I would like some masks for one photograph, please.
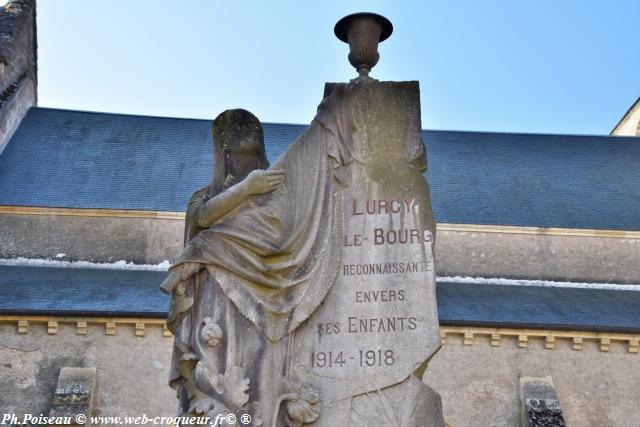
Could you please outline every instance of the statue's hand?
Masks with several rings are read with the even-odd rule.
[[[246,178],[243,182],[247,195],[256,195],[265,194],[273,191],[284,181],[286,174],[284,170],[253,170]]]
[[[180,284],[188,279],[199,271],[204,268],[204,265],[199,263],[182,263],[170,268],[168,277],[163,282],[160,287],[162,291],[168,294],[174,292]]]

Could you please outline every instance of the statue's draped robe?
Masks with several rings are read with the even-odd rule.
[[[234,307],[257,328],[252,332],[260,339],[275,343],[292,332],[315,311],[335,282],[341,261],[341,241],[343,220],[341,187],[349,183],[349,164],[360,159],[364,148],[356,141],[359,107],[348,85],[342,86],[324,98],[312,123],[270,169],[286,171],[285,181],[272,193],[251,197],[211,227],[200,232],[188,241],[176,265],[183,263],[200,263],[206,268],[190,279],[184,296],[174,294],[167,322],[169,329],[175,334],[175,347],[170,376],[171,385],[179,388],[180,378],[179,366],[181,360],[204,357],[196,350],[193,356],[196,330],[203,317],[209,316],[221,322],[227,336],[235,331],[225,330],[232,325],[221,320],[224,316],[219,313],[203,313],[207,310],[227,310]],[[228,300],[223,307],[218,302],[207,305],[197,300],[216,294],[211,289],[203,293],[202,289],[207,283],[221,290]],[[263,349],[253,351],[256,357],[264,356]]]

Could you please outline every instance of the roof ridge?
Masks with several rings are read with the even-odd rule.
[[[181,117],[160,116],[156,116],[143,114],[139,114],[116,112],[95,111],[91,110],[70,109],[66,108],[52,107],[34,106],[29,109],[30,111],[35,110],[41,111],[44,110],[53,111],[74,113],[85,114],[95,114],[117,116],[137,117],[144,118],[170,119],[179,120],[202,121],[212,121],[208,119]]]
[[[498,131],[467,130],[458,130],[436,129],[423,129],[423,131],[430,132],[440,132],[457,133],[478,134],[510,135],[535,136],[543,136],[568,137],[608,138],[613,138],[620,139],[629,138],[640,141],[640,137],[632,136],[622,136],[606,134],[583,134],[559,133],[537,132],[520,132]]]
[[[573,134],[561,133],[539,132],[522,132],[471,130],[433,129],[422,129],[423,132],[460,133],[470,134],[505,135],[515,135],[530,136],[534,135],[543,136],[568,137],[629,138],[640,141],[640,137],[632,136],[621,136],[605,134]],[[182,117],[158,116],[141,114],[85,110],[81,110],[53,107],[48,107],[36,106],[29,109],[41,111],[43,110],[84,114],[92,114],[116,116],[145,118],[175,120],[183,120],[205,122],[210,122],[214,119],[209,119]],[[309,124],[287,123],[263,121],[262,125],[288,126],[305,127]]]
[[[112,112],[89,110],[74,109],[55,107],[34,106],[29,109],[32,110],[43,110],[64,112],[86,114],[98,114],[116,116],[138,117],[143,118],[165,119],[176,120],[184,120],[197,121],[212,122],[215,117],[210,119],[187,117],[160,116],[156,115],[143,114],[116,112]],[[282,123],[280,122],[261,122],[262,124],[296,126],[308,126],[308,124]]]

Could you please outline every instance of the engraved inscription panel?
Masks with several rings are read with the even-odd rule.
[[[433,261],[433,232],[426,210],[430,209],[426,184],[416,170],[417,177],[391,194],[379,184],[366,180],[344,192],[345,229],[342,238],[344,248],[341,268],[336,283],[321,307],[295,335],[294,341],[301,350],[295,353],[295,364],[310,383],[321,386],[332,400],[389,386],[403,380],[433,354],[440,345],[435,294],[435,277]],[[415,189],[421,187],[425,191],[419,192]],[[363,198],[362,194],[375,196]]]
[[[419,93],[411,84],[382,84],[367,93],[360,105],[369,105],[369,117],[359,130],[364,138],[365,163],[352,162],[350,184],[341,191],[344,214],[342,264],[335,284],[319,308],[292,336],[292,370],[294,376],[319,388],[325,405],[329,405],[347,397],[380,389],[402,382],[439,348],[440,342],[435,293],[435,281],[433,249],[435,226],[432,215],[428,185],[422,174],[419,159],[424,160],[424,147],[421,138],[419,114]],[[392,97],[395,102],[384,102]]]

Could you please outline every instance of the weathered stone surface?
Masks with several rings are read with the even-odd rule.
[[[387,389],[377,390],[348,399],[337,401],[326,407],[323,416],[331,415],[331,420],[319,419],[317,425],[335,426],[339,425],[343,426],[410,427],[423,427],[442,426],[442,407],[440,397],[437,393],[418,378],[412,375],[402,383]]]
[[[288,396],[300,396],[300,391],[272,373],[281,371],[287,353],[285,344],[276,337],[285,331],[281,328],[275,331],[276,318],[271,323],[265,318],[274,314],[269,303],[287,305],[287,299],[278,300],[269,287],[285,273],[269,260],[268,252],[280,250],[274,243],[282,233],[282,209],[289,210],[290,205],[270,205],[267,195],[280,187],[280,195],[296,184],[283,183],[286,173],[278,169],[263,171],[269,166],[265,154],[262,128],[257,118],[245,110],[227,110],[217,117],[213,124],[215,165],[221,165],[215,172],[209,185],[195,192],[190,201],[186,217],[184,252],[161,287],[166,292],[173,293],[167,324],[175,337],[169,384],[178,391],[180,414],[216,417],[234,412],[238,417],[248,413],[252,418],[252,425],[263,425],[263,420],[270,420],[281,390]],[[302,239],[304,227],[298,227],[297,238],[288,253],[292,254],[307,243]],[[273,334],[270,341],[264,338],[268,331]],[[262,263],[269,263],[271,268],[259,268]],[[308,215],[298,215],[305,222]],[[291,261],[282,256],[286,264]],[[299,306],[294,302],[292,310]]]
[[[435,230],[430,203],[428,186],[420,172],[426,165],[424,147],[420,132],[420,115],[418,86],[416,82],[362,82],[349,84],[349,90],[356,92],[354,105],[367,105],[357,123],[359,136],[363,139],[354,154],[360,161],[352,163],[350,183],[343,191],[345,229],[341,236],[343,247],[342,262],[337,281],[323,304],[307,323],[293,334],[294,349],[293,374],[319,388],[323,407],[318,425],[332,425],[340,422],[341,416],[333,412],[334,405],[345,399],[349,400],[360,394],[371,393],[402,382],[425,362],[440,346],[436,304],[432,244]],[[326,92],[345,90],[342,85],[328,85]]]
[[[169,369],[172,339],[163,336],[161,327],[148,327],[144,337],[135,336],[133,326],[118,326],[116,335],[105,335],[105,325],[88,324],[86,335],[78,335],[76,324],[63,324],[56,335],[48,335],[46,324],[38,324],[30,326],[28,334],[17,334],[15,324],[0,323],[0,390],[0,413],[7,412],[22,417],[27,414],[49,414],[61,367],[67,366],[96,367],[96,389],[94,405],[94,416],[139,416],[144,413],[155,416],[175,416],[177,407],[174,391],[166,386],[166,380]]]
[[[636,424],[640,389],[636,386],[640,378],[640,354],[628,352],[627,343],[612,341],[610,352],[602,352],[597,342],[586,342],[582,351],[573,351],[570,340],[557,340],[555,350],[544,349],[544,339],[530,339],[527,349],[518,348],[515,339],[504,337],[500,347],[492,347],[489,337],[475,337],[473,346],[463,346],[462,336],[449,336],[446,343],[430,361],[424,378],[441,395],[445,419],[455,427],[497,426],[512,427],[519,424],[520,414],[518,377],[523,373],[553,377],[567,424],[571,426],[632,426]],[[173,339],[162,336],[162,327],[148,327],[144,337],[135,337],[133,326],[118,326],[116,336],[104,335],[104,325],[89,325],[87,335],[77,335],[75,324],[61,324],[57,335],[48,335],[46,324],[32,324],[28,334],[18,334],[15,323],[0,323],[0,409],[19,415],[48,413],[61,366],[96,366],[98,382],[95,406],[95,416],[138,416],[145,413],[151,416],[175,416],[177,408],[175,392],[165,385],[169,370]]]
[[[636,423],[640,389],[636,386],[640,369],[640,358],[638,354],[628,353],[627,345],[621,343],[613,344],[609,352],[602,352],[597,342],[587,342],[581,351],[572,350],[572,339],[556,340],[554,350],[545,349],[545,339],[530,339],[526,349],[518,348],[516,339],[503,339],[500,347],[492,347],[490,337],[475,337],[473,346],[464,345],[462,336],[447,336],[447,342],[430,362],[424,378],[431,385],[441,394],[445,419],[456,427],[494,426],[509,427],[520,425],[519,377],[525,372],[538,376],[551,376],[561,399],[564,418],[568,426],[630,426]]]
[[[156,264],[177,257],[181,251],[184,228],[184,220],[160,219],[49,215],[18,215],[0,214],[0,258],[14,258],[18,257],[72,261],[80,260],[104,263],[124,260],[138,264]],[[93,239],[87,239],[86,235],[91,235]]]
[[[439,231],[435,266],[439,276],[490,277],[604,283],[640,283],[640,272],[635,261],[640,257],[640,239],[471,232]],[[182,249],[184,220],[161,219],[0,214],[0,258],[14,258],[18,257],[105,262],[124,260],[140,264],[155,264],[176,258]],[[96,246],[93,240],[85,239],[89,232],[102,244]],[[63,252],[65,257],[56,258]]]
[[[439,276],[488,277],[499,277],[540,280],[563,280],[581,282],[636,284],[640,282],[640,273],[635,262],[640,256],[640,239],[592,237],[446,231],[439,231],[435,266]],[[181,253],[184,228],[184,220],[43,215],[20,215],[0,214],[0,258],[14,258],[18,257],[105,262],[124,260],[140,264],[155,264],[176,258]],[[101,245],[84,238],[90,232]],[[56,258],[63,253],[64,257]]]
[[[522,376],[519,380],[520,387],[521,421],[523,427],[561,427],[565,426],[565,422],[560,403],[556,394],[551,376],[543,377],[526,377]]]
[[[66,367],[62,367],[60,371],[56,388],[51,404],[50,417],[68,417],[77,422],[77,416],[82,415],[86,417],[87,422],[82,424],[90,425],[89,418],[93,413],[93,406],[96,375],[96,368]]]
[[[627,238],[519,234],[476,232],[442,231],[438,235],[438,249],[436,259],[437,273],[441,276],[491,277],[600,283],[624,283],[635,284],[640,283],[640,273],[636,261],[640,256],[640,239]]]
[[[24,116],[28,108],[36,104],[37,97],[36,92],[37,81],[36,70],[36,9],[34,0],[13,0],[0,7],[0,153],[1,153]]]
[[[214,156],[228,166],[214,175],[211,185],[193,194],[187,214],[186,247],[160,288],[174,296],[167,323],[176,336],[171,384],[180,392],[183,414],[213,416],[226,413],[250,413],[256,426],[269,419],[274,425],[297,426],[304,424],[326,426],[344,423],[344,402],[348,404],[347,419],[353,418],[360,405],[379,407],[369,414],[384,424],[391,414],[383,402],[408,402],[391,425],[443,425],[438,396],[412,375],[421,375],[428,360],[440,346],[433,260],[435,229],[428,186],[422,174],[426,167],[426,154],[421,135],[418,82],[379,82],[366,77],[347,84],[328,84],[314,122],[268,172],[251,171],[251,157],[263,152],[262,133],[244,134],[239,130],[252,128],[240,115],[214,121]],[[273,181],[266,192],[247,192],[263,176]],[[239,155],[242,144],[253,147]]]

